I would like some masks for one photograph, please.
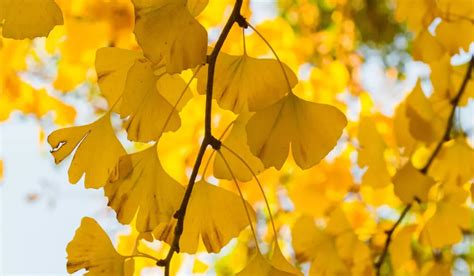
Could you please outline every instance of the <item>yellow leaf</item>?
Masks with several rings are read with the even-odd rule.
[[[458,93],[467,71],[469,63],[467,63],[457,66],[452,66],[450,61],[451,59],[450,55],[446,54],[437,61],[433,61],[430,65],[431,71],[431,80],[434,89],[433,97],[440,101],[448,102],[455,98]],[[470,99],[474,98],[474,72],[471,72],[471,76],[459,101],[458,106],[466,106]]]
[[[408,161],[402,168],[398,170],[394,177],[392,179],[394,185],[394,189],[395,193],[404,203],[409,204],[416,200],[426,202],[428,198],[428,193],[430,189],[435,183],[433,179],[425,175],[418,170]]]
[[[133,66],[136,61],[144,56],[139,52],[111,47],[106,47],[98,50],[96,54],[95,66],[98,80],[97,81],[102,94],[106,99],[110,107],[115,105],[114,110],[120,112],[120,103],[116,103],[124,91],[129,69]]]
[[[396,0],[397,4],[396,8],[395,17],[399,22],[406,22],[408,26],[412,31],[417,32],[422,29],[429,26],[428,25],[433,21],[434,15],[430,9],[432,8],[432,4],[431,0]]]
[[[236,153],[248,164],[255,174],[258,174],[264,170],[262,162],[251,153],[247,143],[247,134],[245,130],[245,127],[249,119],[252,114],[247,112],[248,113],[242,113],[234,122],[231,131],[228,136],[224,139],[222,143]],[[240,181],[244,182],[249,181],[253,178],[252,174],[247,167],[243,164],[241,160],[236,157],[228,150],[225,147],[221,147],[221,152],[225,159],[228,163],[234,173],[234,176]],[[221,155],[216,155],[214,163],[214,174],[216,178],[232,180],[232,176],[222,158]]]
[[[208,270],[209,266],[205,263],[196,258],[194,261],[193,268],[192,272],[195,273],[204,273]]]
[[[436,5],[439,10],[443,13],[444,18],[454,19],[469,18],[474,18],[474,6],[471,0],[458,0],[454,1],[450,0],[437,0]]]
[[[171,74],[180,72],[185,69],[192,68],[198,65],[205,63],[206,59],[207,37],[206,31],[193,16],[186,4],[187,0],[133,0],[136,15],[135,32],[136,37],[146,56],[154,63],[166,67],[166,71]],[[202,8],[196,9],[191,6],[192,12],[197,12]]]
[[[127,261],[127,258],[117,253],[106,233],[94,219],[87,217],[83,217],[80,227],[76,231],[74,238],[68,245],[66,249],[68,256],[67,269],[68,273],[73,273],[82,269],[86,269],[89,275],[133,275],[134,267],[133,259]]]
[[[146,60],[137,60],[129,70],[121,105],[122,118],[127,118],[125,125],[128,135],[129,140],[142,142],[157,141],[163,132],[176,130],[180,127],[181,121],[177,111],[157,89],[157,82],[160,78],[154,75],[150,62]],[[168,88],[178,94],[182,92],[174,86]]]
[[[408,116],[410,133],[416,139],[427,143],[431,143],[440,140],[444,130],[444,123],[436,114],[430,101],[426,97],[422,90],[419,81],[411,94],[406,98],[406,115]]]
[[[362,184],[372,186],[370,187],[379,188],[384,187],[390,184],[390,177],[384,157],[384,152],[386,148],[386,145],[382,137],[378,131],[372,117],[362,117],[359,122],[359,128],[358,139],[359,143],[358,158],[358,164],[361,168],[367,166],[367,169],[362,178]]]
[[[249,120],[246,128],[248,142],[250,149],[254,155],[260,158],[266,168],[273,166],[280,170],[288,155],[291,142],[293,156],[298,166],[303,169],[307,169],[319,163],[321,159],[329,153],[336,144],[347,122],[343,113],[333,106],[305,101],[290,93],[278,102],[266,108],[256,112]]]
[[[209,1],[210,0],[187,0],[187,1],[186,5],[189,11],[193,16],[197,16],[204,10],[207,5]]]
[[[431,63],[429,62],[435,61],[441,58],[445,52],[444,48],[443,48],[438,39],[431,35],[429,31],[426,29],[420,32],[415,39],[413,43],[413,57],[418,60],[420,60],[426,63]]]
[[[77,147],[76,151],[68,172],[69,176],[69,181],[74,184],[80,180],[83,174],[85,174],[85,187],[90,188],[99,188],[105,185],[119,158],[126,153],[122,145],[116,137],[110,121],[110,113],[108,113],[91,124],[80,126],[61,129],[55,131],[48,136],[48,142],[53,149],[51,152],[55,159],[56,164],[62,162]]]
[[[281,271],[289,273],[291,275],[303,275],[303,273],[302,273],[291,264],[289,262],[284,256],[280,248],[279,244],[275,241],[274,240],[273,252],[271,258],[271,265]]]
[[[425,263],[424,263],[421,271],[421,275],[424,276],[448,276],[452,275],[451,270],[452,270],[451,263],[440,262],[436,261],[429,261]]]
[[[123,224],[129,224],[137,213],[136,224],[137,230],[141,232],[150,232],[160,223],[170,221],[175,211],[179,208],[184,192],[184,187],[166,173],[161,164],[158,155],[156,145],[154,145],[145,150],[132,154],[122,156],[118,163],[116,171],[104,188],[105,194],[109,200],[108,205],[116,211],[118,220]]]
[[[54,0],[0,0],[0,24],[4,19],[3,26],[3,36],[7,38],[20,39],[30,38],[30,39],[41,36],[47,36],[54,26],[63,24],[63,17],[60,9]]]
[[[472,216],[472,213],[470,209],[463,205],[467,196],[467,192],[460,188],[456,188],[451,191],[447,191],[443,199],[437,203],[434,215],[428,219],[421,232],[420,237],[422,244],[435,248],[440,248],[460,242],[463,238],[462,229],[469,229]]]
[[[261,109],[274,103],[285,96],[288,92],[288,85],[281,67],[282,65],[289,80],[290,86],[293,87],[297,84],[297,79],[295,75],[288,66],[284,64],[280,65],[277,60],[269,59],[258,59],[250,57],[245,54],[241,56],[234,56],[223,53],[219,53],[216,65],[214,81],[213,97],[222,108],[230,110],[237,113],[247,110],[253,111]],[[206,94],[207,76],[207,66],[198,73],[198,92],[202,94]]]
[[[331,162],[323,160],[319,165],[310,169],[299,172],[295,171],[294,180],[288,186],[288,191],[291,199],[295,207],[296,211],[306,214],[310,214],[317,217],[323,216],[331,207],[338,204],[344,199],[353,183],[353,179],[349,168],[351,163],[347,157],[340,156]]]
[[[217,252],[233,238],[238,236],[239,234],[249,223],[241,198],[235,194],[222,188],[212,185],[202,180],[195,183],[187,209],[184,224],[184,230],[180,239],[180,252],[195,253],[197,249],[199,240],[201,238],[208,252]],[[172,241],[176,219],[174,219],[170,222],[159,225],[153,232],[155,238],[168,242]],[[255,220],[255,213],[249,203],[245,201],[247,211],[248,210],[252,220]]]
[[[403,149],[402,154],[406,156],[411,154],[416,144],[416,140],[412,136],[410,132],[409,127],[410,122],[408,116],[406,115],[407,111],[407,102],[402,102],[397,108],[393,120],[394,135],[398,147]]]
[[[458,53],[460,49],[467,51],[469,51],[469,46],[474,40],[474,25],[471,21],[467,20],[463,20],[449,21],[443,20],[436,29],[436,35],[439,39],[439,40],[449,52],[450,54],[454,54]]]
[[[251,259],[250,261],[244,269],[235,275],[242,276],[252,276],[256,275],[267,276],[286,276],[295,275],[294,273],[290,273],[279,269],[274,265],[267,260],[260,252],[257,252]]]
[[[462,185],[474,178],[474,149],[471,148],[464,137],[460,137],[443,144],[442,148],[437,155],[428,173],[436,179],[449,184]]]
[[[399,230],[394,236],[389,248],[390,258],[393,266],[396,271],[402,268],[409,262],[412,260],[412,253],[411,244],[413,236],[415,230],[415,226],[407,226]]]

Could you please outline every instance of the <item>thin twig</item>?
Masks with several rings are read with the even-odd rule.
[[[435,149],[428,160],[424,167],[418,170],[425,175],[427,175],[428,171],[439,152],[444,142],[449,141],[452,128],[454,124],[454,118],[456,109],[470,79],[474,66],[474,55],[471,59],[467,70],[462,83],[455,97],[450,101],[452,106],[452,110],[448,119],[447,126],[445,130],[444,134],[442,138],[438,143]],[[383,250],[381,256],[375,264],[376,272],[377,276],[379,276],[381,271],[382,266],[388,253],[388,250],[392,240],[392,236],[396,229],[398,227],[413,205],[413,203],[409,203],[405,208],[396,222],[390,229],[386,231],[387,236]]]
[[[170,265],[174,252],[180,253],[179,243],[184,227],[184,220],[186,213],[186,209],[189,202],[199,169],[200,167],[206,150],[209,145],[217,151],[220,147],[221,142],[212,136],[211,127],[212,103],[214,73],[218,55],[234,23],[241,18],[240,12],[243,0],[236,0],[233,10],[216,43],[213,50],[207,59],[208,65],[208,74],[206,94],[205,125],[205,134],[200,147],[188,184],[179,209],[177,211],[174,216],[177,220],[176,226],[174,230],[174,237],[167,255],[166,258],[158,261],[156,265],[164,267],[165,271],[165,276],[168,276],[170,272]]]

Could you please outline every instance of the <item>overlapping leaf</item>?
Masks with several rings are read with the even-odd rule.
[[[33,38],[43,36],[47,36],[54,26],[63,24],[63,17],[60,9],[54,0],[0,0],[0,25],[3,21],[3,36],[9,38],[18,39]]]
[[[80,180],[83,174],[85,174],[85,187],[90,188],[99,188],[105,185],[119,158],[126,153],[123,147],[115,135],[110,120],[110,112],[106,114],[93,123],[87,125],[67,128],[56,130],[48,136],[48,142],[53,149],[51,152],[55,159],[56,164],[62,162],[77,147],[76,151],[68,171],[69,177],[69,181],[74,184]]]
[[[159,223],[168,222],[179,207],[184,191],[184,187],[166,173],[161,164],[158,155],[156,145],[144,150],[133,154],[122,156],[117,166],[117,170],[110,180],[108,184],[104,187],[105,193],[109,200],[108,204],[116,211],[118,220],[124,224],[129,224],[137,213],[136,224],[137,230],[141,232],[151,232]]]
[[[241,56],[236,56],[220,53],[217,59],[214,81],[213,97],[222,108],[231,110],[237,114],[245,110],[253,111],[261,109],[276,102],[287,94],[288,90],[287,80],[282,70],[283,67],[291,88],[297,84],[297,78],[290,68],[284,64],[280,64],[277,60],[269,59],[258,59],[250,57],[245,54]],[[202,94],[206,94],[207,74],[207,70],[201,70],[198,75],[198,92]]]
[[[87,275],[129,275],[133,275],[134,271],[134,265],[133,260],[127,260],[127,258],[117,253],[112,243],[107,235],[97,222],[93,219],[89,217],[83,217],[80,227],[76,231],[74,238],[68,245],[66,249],[68,256],[67,269],[68,273],[73,273],[82,269],[87,269]]]
[[[256,112],[249,120],[246,128],[247,132],[248,145],[253,154],[262,160],[265,168],[273,166],[280,170],[288,155],[289,149],[291,144],[293,156],[298,166],[304,169],[310,168],[316,164],[325,156],[329,153],[336,144],[347,122],[343,113],[333,106],[305,101],[290,93],[279,101],[270,106]]]
[[[227,137],[223,140],[223,144],[241,157],[249,166],[256,175],[264,170],[262,162],[251,153],[247,143],[247,135],[245,129],[248,120],[252,114],[250,113],[242,113],[234,122],[231,131]],[[232,154],[229,150],[222,146],[221,152],[227,162],[232,169],[236,178],[240,181],[249,181],[254,177],[247,167],[240,159]],[[216,178],[232,180],[232,176],[220,154],[216,156],[214,163],[214,174]]]
[[[378,131],[374,122],[370,117],[362,117],[359,122],[359,131],[358,138],[359,142],[358,161],[358,165],[361,167],[367,166],[367,169],[362,178],[362,184],[371,186],[372,187],[383,187],[390,184],[390,175],[389,175],[384,157],[384,152],[386,148],[386,144]]]
[[[143,59],[143,55],[139,52],[111,47],[106,47],[98,50],[96,54],[95,66],[98,79],[97,81],[102,94],[106,99],[110,107],[114,106],[114,110],[120,114],[120,102],[120,98],[124,91],[129,70],[135,63],[138,59]]]
[[[134,31],[138,42],[142,48],[146,57],[148,57],[153,63],[166,67],[166,71],[171,74],[180,72],[185,69],[192,68],[200,64],[204,64],[206,60],[207,38],[207,32],[194,17],[198,13],[205,7],[204,1],[168,0],[132,0],[135,7],[136,20]]]
[[[395,193],[404,203],[409,204],[413,202],[414,200],[418,200],[422,202],[426,202],[428,198],[428,193],[430,189],[436,182],[430,177],[422,173],[411,164],[411,162],[407,162],[402,168],[398,170],[394,177],[392,179],[394,185],[394,189]]]
[[[196,182],[187,207],[186,215],[184,221],[184,230],[179,243],[181,252],[191,253],[195,253],[201,238],[208,252],[217,252],[233,238],[237,236],[249,223],[241,198],[235,194],[222,188],[212,185],[201,180],[202,181]],[[171,243],[173,237],[176,220],[173,220],[169,223],[163,223],[156,228],[153,233],[156,238]],[[255,214],[250,204],[246,201],[245,203],[252,220],[255,220]]]
[[[129,140],[142,142],[157,141],[164,131],[174,131],[178,129],[181,123],[178,112],[157,89],[157,82],[160,78],[154,74],[151,63],[146,60],[137,60],[129,70],[121,105],[122,118],[126,118],[125,127],[127,131]],[[169,89],[179,96],[180,90],[175,88],[185,88],[172,85],[166,89]],[[167,76],[171,81],[175,79],[171,76]]]
[[[433,248],[443,248],[441,247],[452,245],[461,241],[463,237],[463,229],[469,229],[472,216],[472,212],[470,209],[463,205],[467,196],[467,192],[462,189],[454,186],[452,189],[445,191],[446,194],[442,200],[437,203],[435,212],[432,217],[429,218],[421,232],[420,238],[422,243]]]

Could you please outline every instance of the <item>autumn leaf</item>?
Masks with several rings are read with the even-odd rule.
[[[48,136],[48,142],[53,149],[51,152],[54,157],[56,164],[58,164],[71,154],[74,149],[77,148],[68,171],[69,177],[69,181],[73,184],[77,183],[85,173],[85,188],[99,188],[105,185],[110,175],[113,171],[116,163],[120,157],[126,153],[123,147],[115,135],[110,120],[110,112],[106,114],[91,124],[80,126],[61,129],[55,131]]]
[[[277,60],[269,59],[259,59],[250,57],[246,54],[239,56],[230,55],[225,53],[220,53],[217,59],[213,93],[213,97],[222,108],[230,110],[236,113],[240,113],[247,110],[253,111],[258,110],[273,104],[285,96],[288,92],[288,88],[286,76],[288,77],[289,85],[293,88],[297,83],[297,78],[290,68],[284,64],[280,64]],[[197,89],[200,94],[206,94],[207,74],[207,66],[197,74],[198,84]],[[284,67],[285,73],[281,69]]]
[[[135,7],[136,20],[135,27],[135,34],[138,42],[142,48],[146,57],[159,66],[165,66],[167,72],[171,74],[180,72],[185,69],[192,68],[205,63],[206,59],[207,39],[207,32],[192,15],[191,12],[197,12],[203,7],[196,8],[196,4],[189,7],[185,4],[189,2],[185,0],[132,0]],[[200,3],[196,1],[189,1],[191,3]]]
[[[294,273],[290,273],[279,269],[273,264],[264,258],[260,252],[257,252],[251,259],[250,261],[244,269],[235,275],[242,276],[248,276],[257,275],[268,276],[272,275],[279,276],[284,276],[295,275]]]
[[[135,63],[138,60],[143,59],[143,55],[136,51],[134,51],[112,47],[106,47],[98,50],[96,54],[95,66],[98,80],[97,80],[101,93],[106,99],[110,107],[114,106],[114,110],[120,114],[121,96],[124,92],[128,73],[130,69]]]
[[[362,117],[359,122],[359,132],[358,137],[359,143],[358,160],[358,164],[361,168],[367,166],[367,169],[362,178],[362,184],[372,186],[370,187],[378,188],[386,186],[390,184],[390,177],[384,157],[384,152],[386,148],[386,144],[378,131],[374,122],[370,117]]]
[[[110,180],[104,187],[105,194],[109,199],[108,205],[116,211],[118,220],[124,224],[130,224],[136,214],[136,226],[138,231],[143,232],[150,232],[160,223],[170,221],[174,213],[179,207],[184,191],[184,187],[166,173],[161,164],[158,155],[156,145],[136,153],[122,156],[117,164],[117,168]]]
[[[227,137],[222,142],[224,146],[220,150],[225,159],[234,172],[234,176],[240,181],[246,182],[251,180],[253,177],[252,173],[246,165],[241,161],[245,161],[253,172],[253,173],[258,174],[264,170],[262,162],[251,153],[247,143],[247,134],[245,128],[248,121],[252,114],[247,112],[248,113],[243,113],[232,123],[232,129]],[[214,174],[215,178],[232,180],[232,176],[229,171],[221,155],[216,155],[214,163]],[[233,153],[239,154],[237,158]]]
[[[68,256],[67,269],[68,273],[73,273],[82,269],[86,269],[90,275],[133,275],[134,267],[133,260],[127,258],[117,253],[112,244],[108,236],[96,221],[89,217],[83,217],[80,227],[76,231],[74,238],[68,245],[66,249]]]
[[[230,240],[238,235],[249,223],[244,207],[240,198],[233,193],[224,189],[205,182],[201,180],[195,184],[187,209],[184,221],[184,230],[179,243],[181,252],[194,253],[197,251],[199,239],[201,238],[208,252],[219,252]],[[176,219],[169,223],[165,223],[158,226],[153,232],[155,238],[168,242],[172,241]],[[246,207],[250,214],[252,220],[255,220],[255,214],[250,204],[246,202]]]
[[[400,168],[392,179],[394,185],[394,189],[395,193],[404,203],[409,204],[416,200],[417,201],[426,202],[428,199],[428,193],[430,189],[435,183],[435,182],[431,177],[427,176],[422,173],[411,164],[411,162],[407,162],[402,168]]]
[[[345,116],[335,107],[328,105],[309,102],[301,99],[291,93],[272,105],[256,112],[249,120],[246,128],[247,132],[248,145],[253,154],[262,160],[265,168],[274,167],[280,170],[288,155],[289,149],[291,144],[293,157],[297,165],[303,169],[307,169],[315,165],[333,149],[342,133],[343,129],[347,123]]]
[[[122,118],[126,118],[125,127],[127,131],[129,140],[142,142],[157,141],[163,132],[176,130],[181,126],[181,121],[178,112],[157,89],[157,82],[161,79],[153,73],[152,65],[146,60],[137,60],[129,70],[126,82],[121,106]],[[170,81],[168,88],[177,94],[182,93],[179,89],[181,86],[173,86],[173,77],[168,78],[163,81]]]
[[[54,0],[4,0],[0,0],[0,23],[3,22],[3,36],[7,38],[19,39],[32,38],[48,35],[55,25],[63,25],[63,17],[60,9]]]
[[[421,232],[420,239],[422,243],[433,248],[440,248],[460,242],[463,238],[463,234],[462,230],[470,228],[470,222],[472,215],[472,213],[470,209],[463,205],[468,194],[467,192],[460,188],[456,187],[451,190],[447,190],[445,195],[441,201],[437,203],[435,213],[428,219]]]

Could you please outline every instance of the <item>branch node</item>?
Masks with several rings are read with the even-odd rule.
[[[157,261],[156,264],[158,266],[162,267],[166,266],[168,262],[167,261],[166,259],[161,259]]]
[[[249,27],[248,22],[247,22],[245,17],[244,17],[240,14],[236,16],[235,22],[242,28],[247,29]]]
[[[213,136],[210,136],[209,145],[211,145],[212,148],[217,151],[220,150],[221,146],[222,146],[222,142]]]

